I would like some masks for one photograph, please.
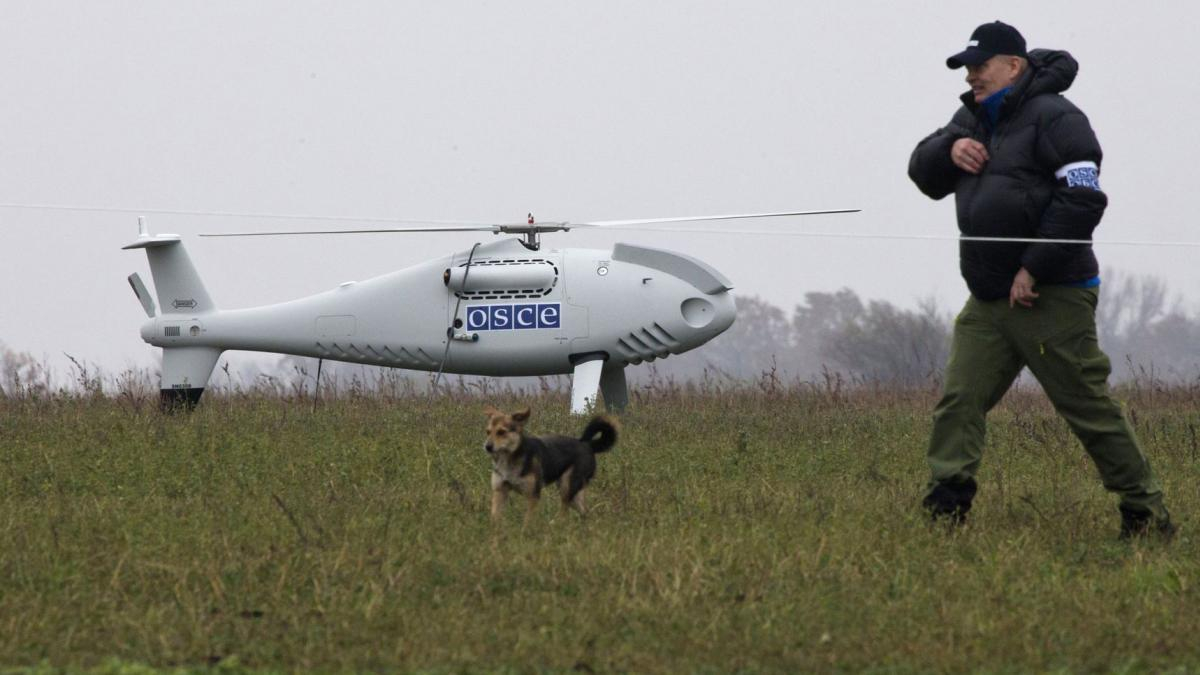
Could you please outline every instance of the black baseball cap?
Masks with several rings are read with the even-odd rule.
[[[979,65],[995,55],[1027,56],[1025,39],[1015,27],[997,20],[993,22],[980,25],[971,35],[966,49],[948,58],[945,63],[949,69],[956,69],[966,65]]]

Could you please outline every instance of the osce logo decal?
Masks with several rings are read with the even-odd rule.
[[[536,304],[514,304],[470,306],[467,310],[466,329],[471,331],[494,330],[548,329],[560,328],[560,303],[540,303]]]

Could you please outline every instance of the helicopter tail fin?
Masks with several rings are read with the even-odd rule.
[[[122,249],[144,248],[147,253],[156,292],[161,310],[164,314],[173,313],[197,314],[212,311],[216,309],[179,236],[174,234],[150,235],[143,219],[139,217],[139,236],[134,242],[127,245]]]
[[[163,354],[161,381],[161,405],[164,410],[190,409],[197,405],[222,351],[218,348],[206,347],[164,347]]]

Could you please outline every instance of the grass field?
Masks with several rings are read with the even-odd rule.
[[[166,416],[133,399],[77,395],[0,399],[0,669],[128,671],[153,669],[488,672],[736,672],[873,671],[883,672],[1184,671],[1200,669],[1200,567],[1195,532],[1200,394],[1192,389],[1122,391],[1182,532],[1172,544],[1117,542],[1117,510],[1078,444],[1036,391],[1013,392],[993,414],[979,497],[969,526],[955,533],[929,525],[918,510],[933,393],[764,386],[736,389],[657,387],[640,391],[624,416],[618,448],[601,458],[587,520],[559,512],[554,490],[525,530],[518,501],[497,528],[489,522],[489,463],[482,449],[483,405],[532,404],[534,432],[577,432],[562,394],[390,398],[344,396],[313,406],[311,399],[262,396],[210,397],[196,413]]]

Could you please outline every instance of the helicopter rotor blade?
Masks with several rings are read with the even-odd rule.
[[[585,228],[638,229],[631,226],[689,222],[770,218],[860,212],[860,209],[831,209],[802,211],[735,214],[600,221],[577,223],[526,223],[502,225],[477,225],[442,227],[413,227],[343,230],[227,233],[198,235],[206,237],[299,235],[304,234],[374,234],[379,233],[477,231],[505,232],[509,233],[525,231],[554,231],[575,228]],[[399,222],[417,222],[413,221],[394,221]]]
[[[768,218],[860,212],[862,209],[828,209],[821,210],[735,214],[637,219],[598,221],[593,221],[581,223],[571,223],[571,227],[593,227],[617,229],[625,226],[684,222]]]
[[[277,236],[347,234],[377,234],[415,232],[451,232],[476,231],[499,232],[501,226],[493,225],[478,225],[474,226],[415,227],[365,229],[289,231],[216,233],[200,233],[198,237],[240,237],[263,236]]]

